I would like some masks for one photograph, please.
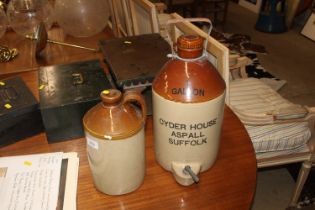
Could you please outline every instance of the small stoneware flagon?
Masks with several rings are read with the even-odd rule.
[[[145,139],[144,128],[146,117],[146,107],[145,102],[140,92],[134,91],[128,91],[123,94],[118,90],[110,89],[102,92],[101,95],[102,102],[98,104],[87,112],[83,118],[83,122],[87,144],[87,151],[90,168],[92,172],[94,183],[97,189],[102,192],[111,195],[119,195],[128,193],[134,191],[142,184],[145,173]],[[136,102],[139,106],[133,104],[132,102]]]

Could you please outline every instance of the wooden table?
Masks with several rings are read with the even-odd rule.
[[[256,185],[256,160],[253,148],[248,135],[242,124],[232,111],[227,107],[225,107],[224,123],[222,132],[220,149],[217,160],[213,167],[207,171],[200,174],[200,183],[185,187],[177,184],[171,173],[164,170],[157,163],[154,156],[154,146],[152,128],[152,117],[148,118],[146,125],[146,174],[144,182],[140,188],[134,192],[126,195],[118,196],[109,196],[99,192],[95,189],[88,163],[86,151],[86,144],[84,138],[76,139],[52,144],[48,144],[45,133],[40,134],[11,145],[0,148],[0,156],[20,155],[36,153],[53,152],[61,151],[66,152],[77,152],[80,158],[80,162],[78,182],[77,206],[79,210],[96,209],[164,209],[182,209],[241,210],[245,210],[250,208]],[[38,98],[38,84],[36,67],[34,71],[25,71],[18,73]],[[9,73],[11,70],[9,67],[5,69]],[[75,59],[76,55],[70,56],[70,58]],[[2,75],[2,77],[7,77],[11,75]],[[82,55],[76,57],[80,60]],[[89,52],[92,57],[94,53]]]
[[[102,59],[102,53],[100,52],[95,53],[88,50],[64,46],[56,44],[47,43],[46,47],[42,52],[40,58],[35,59],[35,41],[25,38],[17,34],[13,31],[8,31],[4,37],[0,38],[0,45],[6,46],[10,48],[17,48],[20,54],[13,60],[9,62],[4,63],[0,63],[0,75],[9,74],[19,72],[37,70],[41,66],[47,66],[57,64],[68,63],[77,61],[81,61],[95,59]],[[52,40],[74,44],[92,48],[98,49],[99,47],[98,43],[100,39],[106,39],[114,37],[109,28],[106,28],[104,33],[102,33],[86,38],[77,38],[65,35],[61,29],[57,27],[55,27],[48,31],[48,38]]]

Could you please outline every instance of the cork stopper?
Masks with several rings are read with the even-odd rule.
[[[116,89],[112,89],[108,90],[103,90],[100,95],[102,101],[104,105],[110,105],[115,104],[119,102],[120,102],[122,95],[120,91]]]
[[[201,56],[203,51],[203,43],[204,39],[201,36],[197,35],[181,35],[177,40],[177,48],[179,57],[184,58],[196,58]]]

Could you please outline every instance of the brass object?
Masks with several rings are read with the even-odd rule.
[[[18,50],[15,48],[11,48],[11,49],[5,46],[1,46],[0,44],[0,62],[7,62],[15,58],[18,54]]]
[[[11,48],[11,49],[5,46],[0,45],[0,61],[1,63],[10,61],[11,60],[15,58],[18,54],[18,50],[15,48]],[[6,11],[6,6],[8,2],[9,1],[4,0],[0,0],[0,10]]]
[[[1,9],[5,10],[6,6],[6,5],[5,1],[1,0],[0,1],[0,9]]]
[[[38,27],[34,36],[25,36],[28,38],[36,41],[36,56],[38,57],[41,51],[46,47],[47,43],[59,44],[60,45],[72,47],[88,50],[95,52],[97,52],[100,50],[98,49],[90,48],[78,45],[67,43],[57,41],[48,39],[48,35],[46,30],[45,27],[44,23],[40,23]]]

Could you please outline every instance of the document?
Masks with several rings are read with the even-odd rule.
[[[6,210],[50,210],[63,209],[64,202],[67,190],[66,184],[68,176],[67,168],[69,164],[68,158],[64,159],[66,153],[59,152],[55,153],[51,153],[28,155],[21,156],[3,157],[0,158],[0,197],[1,209]],[[72,183],[72,189],[67,189],[69,190],[75,193],[74,198],[75,198],[76,192],[78,164],[78,160],[77,156],[73,156],[77,159],[74,169],[75,183]],[[76,209],[76,205],[71,203],[72,209]],[[62,165],[66,164],[63,168],[64,173],[62,173]],[[61,173],[64,178],[61,181]],[[64,186],[60,186],[61,183]]]

